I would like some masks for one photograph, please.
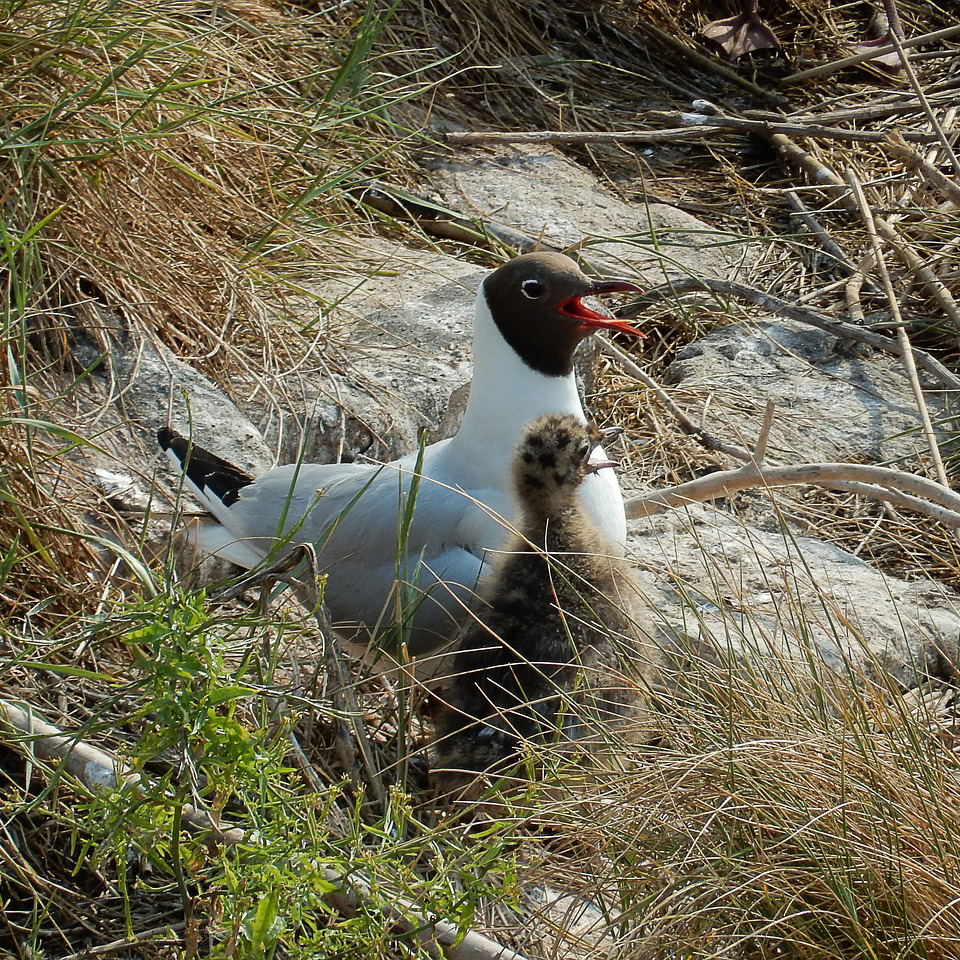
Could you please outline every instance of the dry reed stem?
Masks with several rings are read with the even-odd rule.
[[[930,296],[936,300],[947,315],[955,330],[960,331],[960,307],[948,289],[904,239],[893,225],[884,218],[875,218],[876,231],[891,244],[904,264],[915,274]],[[785,157],[801,166],[817,184],[831,192],[851,212],[858,213],[856,203],[844,181],[833,171],[783,134],[771,134],[769,140]]]
[[[913,148],[908,145],[896,131],[890,135],[886,148],[889,152],[902,161],[907,169],[918,172],[931,187],[956,206],[960,207],[960,184],[948,178],[931,163],[926,160]]]
[[[946,487],[950,487],[933,426],[917,373],[913,350],[902,319],[898,300],[894,291],[875,224],[875,218],[854,171],[847,169],[846,179],[852,190],[869,236],[874,260],[879,270],[882,282],[893,316],[896,333],[906,374],[918,408],[923,431],[939,482]]]
[[[943,147],[946,157],[950,160],[955,175],[960,175],[960,164],[942,125],[934,113],[910,60],[904,40],[905,36],[897,7],[896,0],[882,0],[889,23],[889,35],[898,55],[902,67],[916,96],[919,100],[929,124]]]
[[[843,69],[863,63],[875,58],[899,51],[896,42],[892,41],[883,46],[789,75],[782,80],[783,84],[797,84],[811,79],[823,77]],[[960,23],[942,29],[921,34],[902,41],[899,46],[903,49],[908,49],[923,44],[949,39],[960,34]]]

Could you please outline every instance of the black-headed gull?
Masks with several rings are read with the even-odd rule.
[[[641,289],[626,280],[591,281],[570,258],[553,252],[519,256],[488,275],[480,285],[475,306],[473,383],[462,423],[456,435],[425,447],[416,508],[403,551],[398,550],[398,533],[418,454],[412,454],[385,465],[300,463],[281,466],[253,478],[167,429],[158,432],[158,441],[175,465],[185,469],[185,482],[211,515],[191,528],[197,549],[250,569],[283,551],[288,543],[308,542],[317,545],[320,568],[327,576],[324,596],[334,624],[344,636],[356,640],[375,635],[397,618],[400,581],[411,584],[418,605],[404,635],[411,653],[423,653],[450,639],[487,568],[487,552],[501,547],[518,512],[509,481],[513,454],[527,424],[545,414],[567,414],[586,422],[573,371],[575,347],[587,336],[602,328],[638,333],[627,324],[595,312],[582,303],[581,297]],[[585,510],[609,540],[622,546],[626,536],[623,501],[614,471],[605,467],[586,479],[579,492]]]

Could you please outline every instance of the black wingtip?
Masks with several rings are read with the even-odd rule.
[[[161,448],[172,453],[179,463],[189,481],[199,492],[212,494],[228,507],[237,501],[241,489],[253,482],[253,478],[247,473],[212,453],[194,444],[168,427],[164,427],[157,431],[157,439]]]

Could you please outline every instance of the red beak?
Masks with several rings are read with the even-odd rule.
[[[609,317],[592,310],[583,304],[580,297],[576,296],[560,304],[558,312],[579,322],[585,334],[590,333],[597,329],[608,329],[620,331],[644,338],[644,333],[624,321]],[[625,292],[643,293],[642,289],[632,282],[624,280],[594,281],[588,295],[601,295],[606,293]]]

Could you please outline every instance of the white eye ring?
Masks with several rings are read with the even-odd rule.
[[[540,298],[544,292],[543,286],[538,279],[525,279],[521,284],[521,291],[526,298],[533,300]]]

